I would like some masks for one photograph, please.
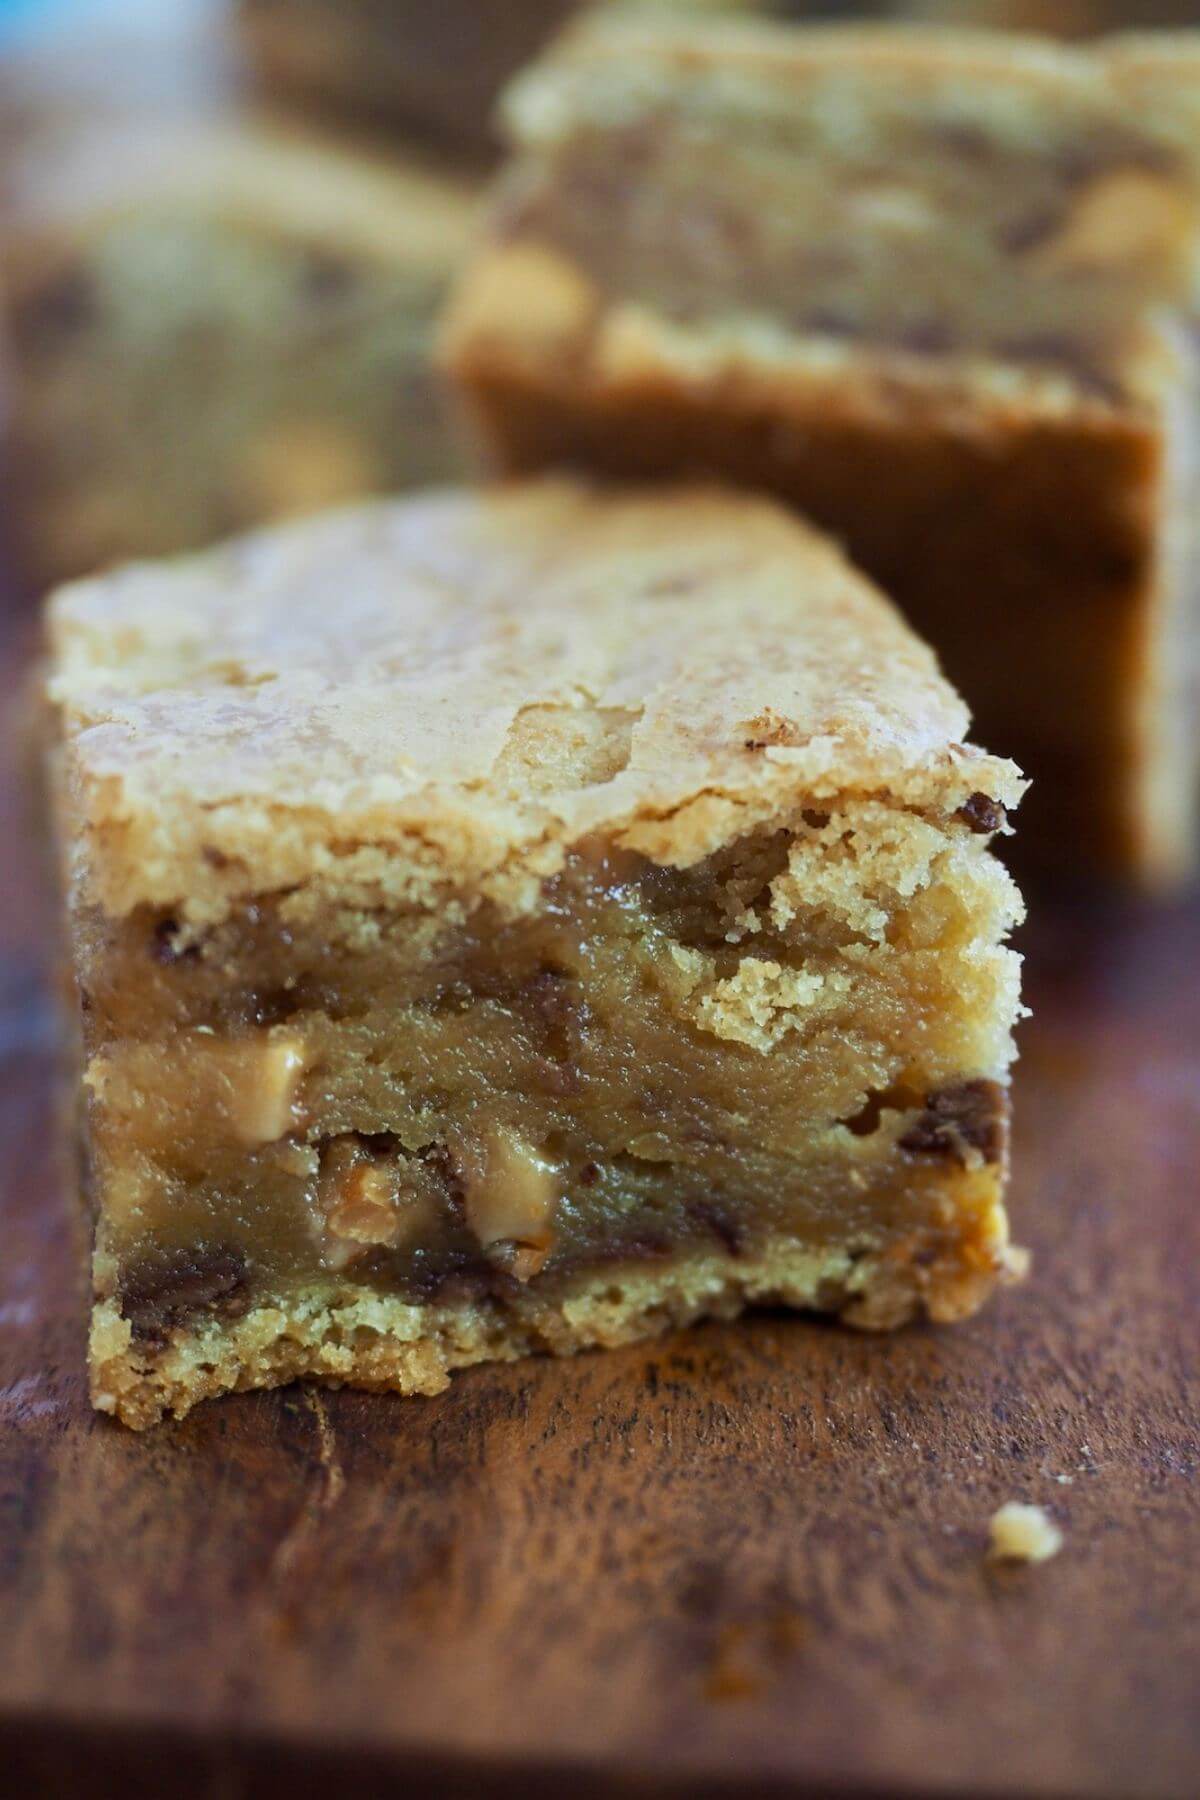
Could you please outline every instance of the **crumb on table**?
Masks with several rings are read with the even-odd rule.
[[[1009,1500],[992,1515],[989,1524],[988,1560],[1033,1563],[1040,1563],[1056,1555],[1063,1547],[1063,1536],[1059,1527],[1041,1506]]]

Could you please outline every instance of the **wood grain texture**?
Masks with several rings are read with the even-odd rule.
[[[1015,1225],[1037,1256],[1032,1280],[967,1327],[874,1339],[779,1315],[699,1330],[626,1352],[468,1372],[435,1401],[301,1390],[209,1403],[180,1424],[137,1436],[89,1413],[84,1393],[81,1259],[55,1165],[44,900],[20,793],[15,671],[25,630],[8,624],[0,821],[0,1133],[0,1763],[17,1791],[96,1795],[387,1792],[458,1794],[1146,1796],[1188,1800],[1200,1787],[1200,911],[1053,910],[1026,933],[1031,1003],[1017,1093]],[[1044,1502],[1065,1529],[1064,1553],[1036,1570],[989,1570],[982,1554],[989,1513],[1011,1497]]]

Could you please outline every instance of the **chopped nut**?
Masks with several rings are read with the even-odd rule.
[[[1041,1506],[1011,1501],[1001,1506],[993,1515],[989,1523],[988,1560],[1039,1563],[1056,1555],[1063,1546],[1062,1532]]]
[[[336,1242],[331,1248],[331,1259],[339,1266],[354,1256],[357,1247],[376,1246],[395,1248],[411,1239],[418,1230],[431,1224],[434,1203],[427,1166],[411,1160],[400,1150],[388,1155],[376,1154],[367,1141],[353,1133],[330,1143],[322,1156],[318,1195],[326,1227]]]
[[[394,1245],[399,1237],[401,1220],[396,1170],[364,1160],[350,1160],[333,1178],[334,1203],[327,1210],[327,1222],[335,1235],[365,1244]]]
[[[924,1109],[899,1139],[899,1147],[914,1154],[954,1157],[966,1168],[1003,1162],[1007,1147],[1009,1106],[1007,1091],[995,1080],[975,1079],[928,1093]]]
[[[801,741],[801,734],[797,725],[768,706],[759,713],[744,722],[742,728],[748,734],[743,741],[746,750],[756,751],[775,746],[794,745]]]
[[[1089,185],[1070,214],[1063,228],[1034,253],[1040,263],[1062,269],[1082,269],[1122,262],[1136,263],[1171,252],[1173,246],[1184,239],[1190,219],[1190,206],[1180,191],[1160,177],[1143,170],[1116,171]]]
[[[508,1263],[509,1271],[519,1282],[526,1282],[539,1273],[547,1260],[553,1241],[548,1237],[544,1244],[514,1244]]]
[[[247,1144],[273,1143],[287,1134],[297,1124],[297,1105],[308,1058],[301,1040],[293,1036],[269,1036],[241,1044],[226,1045],[220,1054],[228,1090],[228,1107],[231,1124],[238,1137]]]
[[[552,1223],[559,1196],[556,1168],[513,1131],[499,1126],[487,1132],[478,1157],[466,1159],[465,1200],[469,1225],[484,1250],[503,1245],[516,1246],[507,1258],[511,1273],[525,1282],[542,1267],[554,1242]]]

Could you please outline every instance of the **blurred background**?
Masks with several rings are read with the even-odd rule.
[[[0,0],[0,429],[9,598],[127,557],[192,548],[248,526],[357,496],[455,476],[465,456],[428,367],[433,319],[471,232],[479,193],[497,153],[493,102],[508,76],[585,6],[580,0],[151,0]],[[859,8],[834,0],[658,0],[673,9],[827,17],[882,16],[1038,30],[1067,36],[1200,19],[1200,4],[1160,0],[899,0]]]

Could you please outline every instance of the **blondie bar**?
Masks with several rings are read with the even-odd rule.
[[[146,109],[45,125],[0,172],[0,342],[9,409],[4,485],[31,583],[41,585],[128,557],[200,546],[239,528],[354,496],[446,477],[458,468],[458,449],[429,360],[433,321],[472,222],[473,194],[456,178],[254,118],[171,117]]]
[[[1003,1204],[1010,1032],[1018,1007],[1018,958],[1003,943],[1020,901],[988,842],[1024,786],[1014,766],[963,743],[967,713],[901,618],[831,545],[770,502],[690,490],[624,498],[553,482],[476,495],[450,491],[301,521],[171,565],[142,565],[61,591],[50,606],[53,755],[82,1041],[86,1147],[95,1236],[91,1369],[95,1405],[138,1427],[214,1393],[308,1376],[431,1394],[463,1363],[620,1342],[757,1300],[819,1309],[871,1328],[968,1315],[1013,1265]]]
[[[1193,864],[1195,845],[1200,369],[1195,321],[1200,208],[1195,158],[1164,125],[1163,109],[1136,104],[1102,52],[966,32],[683,25],[595,19],[516,85],[507,111],[519,153],[498,188],[489,236],[463,278],[448,320],[444,351],[498,465],[512,472],[564,461],[641,477],[712,470],[791,500],[839,536],[932,642],[971,705],[985,740],[1015,755],[1036,783],[1022,842],[1053,868],[1170,885]]]

